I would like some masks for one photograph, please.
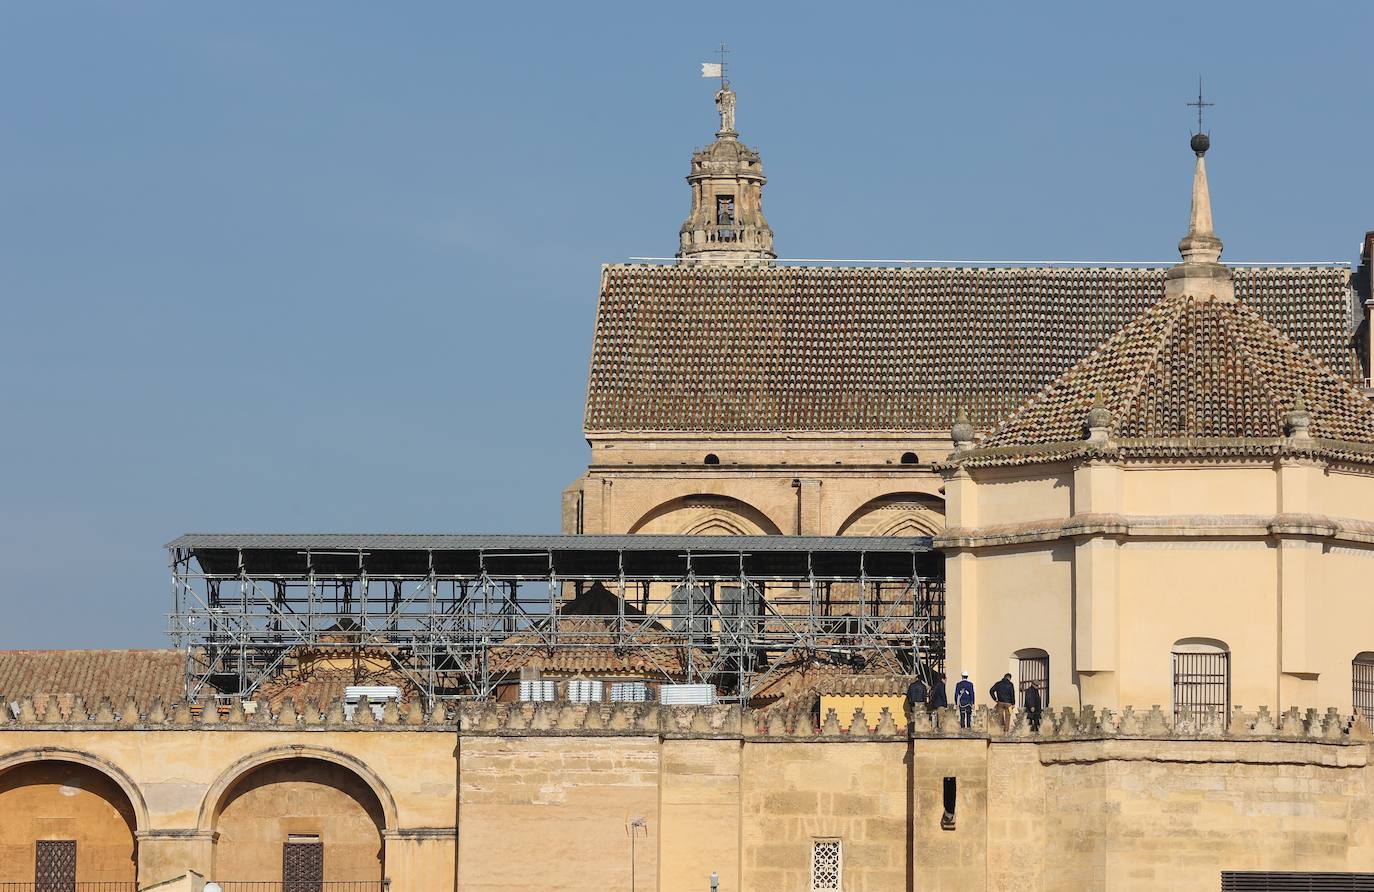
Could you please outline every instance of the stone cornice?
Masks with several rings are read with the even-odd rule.
[[[1028,446],[977,447],[935,463],[936,469],[1005,467],[1048,464],[1067,461],[1202,461],[1210,464],[1243,461],[1272,462],[1278,460],[1304,459],[1327,463],[1362,465],[1374,465],[1374,444],[1323,438],[1119,438],[1100,445],[1083,440],[1049,442]]]
[[[1275,515],[1134,515],[1104,513],[1078,515],[1061,519],[1048,519],[973,528],[950,528],[934,540],[934,546],[944,550],[1021,544],[1082,537],[1155,538],[1318,538],[1362,544],[1374,544],[1374,523],[1350,518],[1335,518],[1325,515],[1288,513]]]

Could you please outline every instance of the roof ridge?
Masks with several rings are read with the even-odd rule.
[[[1181,312],[1176,311],[1171,314],[1166,314],[1166,321],[1155,341],[1154,348],[1147,357],[1142,361],[1140,371],[1144,372],[1157,364],[1165,345],[1173,335],[1174,330],[1177,326]],[[1117,426],[1140,397],[1144,389],[1147,378],[1146,374],[1133,375],[1133,383],[1122,413],[1113,419],[1113,427]],[[1170,300],[1166,297],[1140,317],[1143,321],[1153,312],[1166,304]],[[1128,323],[1128,327],[1133,323]]]
[[[1232,312],[1225,314],[1225,323],[1231,331],[1231,338],[1236,346],[1235,353],[1239,362],[1243,362],[1248,369],[1254,369],[1252,379],[1274,411],[1275,434],[1283,434],[1283,413],[1291,407],[1291,400],[1282,400],[1275,391],[1274,384],[1277,380],[1276,375],[1266,374],[1262,366],[1256,367],[1257,362],[1242,321],[1252,324],[1256,322],[1261,324],[1260,330],[1296,357],[1300,356],[1304,359],[1312,359],[1280,331],[1270,325],[1252,308],[1240,301],[1232,301]],[[1302,385],[1298,384],[1298,392],[1302,394]]]

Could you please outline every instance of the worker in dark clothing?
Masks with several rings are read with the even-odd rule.
[[[959,711],[960,728],[971,728],[972,722],[972,713],[975,700],[974,688],[967,672],[963,672],[961,679],[956,685],[954,693],[956,705]]]
[[[1012,710],[1015,704],[1015,688],[1011,674],[1007,673],[989,689],[989,694],[994,703],[1004,731],[1010,731]]]
[[[914,721],[918,710],[926,709],[929,698],[929,690],[919,674],[908,687],[906,695],[906,702],[909,721]]]
[[[1042,699],[1038,687],[1032,683],[1027,686],[1023,696],[1023,703],[1032,733],[1038,733],[1042,715]]]
[[[929,706],[931,710],[943,709],[949,707],[944,676],[940,673],[934,673],[930,687],[929,698]]]

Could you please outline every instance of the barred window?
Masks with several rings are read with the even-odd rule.
[[[1017,687],[1018,703],[1024,704],[1026,690],[1030,687],[1038,687],[1041,697],[1041,705],[1046,708],[1050,706],[1049,689],[1049,657],[1046,651],[1035,647],[1016,651],[1015,655],[1018,672],[1018,682]]]
[[[841,888],[842,867],[840,839],[817,839],[813,841],[812,864],[812,892],[839,892]]]
[[[1230,697],[1229,650],[1223,642],[1202,638],[1186,638],[1177,642],[1173,649],[1173,705],[1176,718],[1186,706],[1193,714],[1207,713],[1227,715],[1230,711]]]
[[[1367,722],[1374,723],[1374,652],[1362,652],[1356,656],[1352,662],[1352,698],[1354,711],[1363,716]]]

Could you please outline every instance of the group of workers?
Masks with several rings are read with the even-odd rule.
[[[918,674],[907,690],[906,699],[909,714],[913,718],[918,707],[929,711],[949,707],[943,674],[933,672],[928,683]],[[1008,672],[988,690],[1004,731],[1011,729],[1012,713],[1016,703],[1016,686]],[[972,715],[975,703],[975,690],[967,672],[963,672],[954,689],[954,704],[958,710],[960,728],[972,728]],[[1023,695],[1023,704],[1032,732],[1038,732],[1042,717],[1042,699],[1039,687],[1032,683],[1026,686]]]

